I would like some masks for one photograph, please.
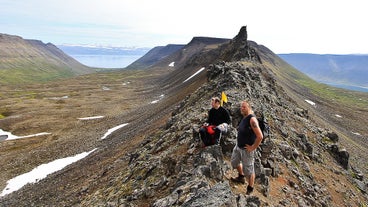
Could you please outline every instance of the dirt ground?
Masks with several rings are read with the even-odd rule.
[[[109,162],[113,160],[117,160],[116,156],[123,156],[130,151],[143,140],[142,131],[134,131],[136,126],[145,125],[152,129],[163,127],[170,116],[170,107],[174,107],[186,94],[179,94],[175,97],[168,98],[168,102],[157,108],[153,103],[165,96],[165,91],[157,90],[157,76],[162,74],[166,71],[145,72],[119,71],[121,72],[104,73],[81,76],[71,79],[59,81],[53,83],[22,86],[1,86],[0,101],[0,113],[4,118],[0,119],[0,129],[11,132],[15,135],[20,136],[47,132],[52,134],[37,137],[0,142],[0,164],[2,168],[0,175],[0,188],[4,189],[6,181],[20,174],[28,172],[41,164],[50,162],[56,159],[70,156],[99,147],[101,148],[120,143],[120,148],[111,147],[111,153],[115,156],[100,162]],[[336,174],[336,171],[318,166],[310,166],[322,176],[315,178],[327,186],[335,203],[343,205],[344,189],[354,188],[344,175]],[[271,197],[265,197],[256,189],[255,194],[261,198],[265,203],[276,204],[286,196],[283,192],[283,188],[288,187],[291,180],[287,170],[284,166],[281,177],[271,179]],[[362,139],[357,142],[353,135],[347,139],[342,135],[342,142],[351,154],[353,162],[362,164],[365,171],[367,167],[366,140]],[[323,112],[321,117],[326,117],[337,113],[348,118],[349,109],[342,110],[335,106],[327,104],[322,104],[319,109]],[[116,136],[112,133],[112,138],[101,142],[101,138],[108,129],[124,123],[130,123],[122,130],[130,132],[122,136]],[[92,166],[86,169],[95,170],[95,173],[85,173],[90,176],[104,173],[107,169],[96,169]],[[243,193],[244,189],[236,185],[231,185],[234,192]],[[103,116],[101,119],[81,120],[77,118]],[[345,119],[346,123],[351,123],[356,117],[356,113],[350,118]],[[76,170],[70,179],[78,179],[78,170]],[[79,189],[85,187],[81,184],[75,184],[74,188]],[[358,118],[362,121],[367,112],[363,112]],[[330,125],[332,130],[337,127],[339,123]],[[116,150],[121,150],[124,145],[124,152],[112,152]],[[99,187],[89,184],[91,189]],[[311,115],[317,112],[310,110]],[[109,157],[108,152],[103,156]],[[322,118],[317,119],[322,123]],[[360,150],[354,150],[358,146]],[[95,162],[100,158],[96,157]],[[122,141],[126,137],[130,138]]]
[[[21,139],[0,141],[0,164],[2,168],[0,175],[0,188],[4,188],[7,180],[31,170],[37,166],[57,159],[74,155],[92,149],[100,144],[100,139],[106,131],[105,127],[114,127],[120,124],[121,117],[138,108],[145,105],[151,105],[152,101],[160,100],[160,95],[152,92],[156,74],[136,71],[123,71],[119,72],[92,74],[45,84],[38,84],[22,86],[1,86],[0,101],[0,113],[3,117],[0,121],[0,128],[17,136],[26,136],[46,132],[51,134]],[[82,120],[78,118],[89,117],[104,116],[100,119]],[[135,117],[131,116],[125,120],[131,120]]]

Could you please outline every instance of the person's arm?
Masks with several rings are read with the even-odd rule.
[[[225,109],[226,115],[226,123],[229,124],[231,123],[231,120],[229,111]]]
[[[250,124],[252,129],[256,136],[256,139],[253,145],[246,145],[246,147],[245,147],[248,152],[254,151],[260,144],[262,142],[263,136],[262,132],[259,126],[258,121],[255,117],[252,117],[250,120]]]
[[[209,125],[213,124],[213,111],[211,108],[208,112],[208,116],[206,124],[207,122]]]

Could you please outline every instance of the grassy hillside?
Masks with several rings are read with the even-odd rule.
[[[72,58],[68,56],[51,43],[45,44],[40,41],[34,40],[26,40],[21,37],[3,34],[0,34],[0,84],[21,84],[38,82],[42,82],[84,74],[93,73],[95,70],[81,64]]]
[[[289,86],[289,88],[294,89],[298,88],[301,90],[293,90],[296,91],[303,91],[308,90],[308,92],[322,99],[333,100],[340,103],[347,107],[361,108],[362,109],[368,110],[368,105],[367,101],[368,95],[367,93],[347,90],[337,88],[320,83],[312,79],[304,73],[296,69],[295,68],[276,56],[273,52],[262,46],[260,46],[257,48],[263,52],[260,54],[266,54],[266,56],[263,56],[264,64],[266,64],[271,68],[272,68],[274,73],[280,78],[281,82]],[[302,86],[302,88],[299,87]]]
[[[316,80],[320,82],[335,83],[342,84],[365,87],[368,87],[368,83],[366,78],[368,75],[368,71],[367,67],[368,61],[368,55],[327,55],[311,54],[295,53],[293,54],[279,54],[280,57],[299,70]]]
[[[257,50],[261,51],[263,64],[267,65],[273,72],[278,82],[285,90],[291,98],[308,111],[309,116],[321,126],[336,132],[339,135],[342,146],[350,153],[350,161],[354,167],[356,166],[363,170],[364,174],[368,172],[367,153],[365,153],[368,147],[368,143],[365,137],[368,135],[368,129],[366,125],[366,118],[368,115],[368,93],[341,89],[322,84],[315,81],[303,73],[297,70],[281,59],[276,57],[273,52],[262,46],[256,46]],[[315,105],[308,104],[305,100],[309,100],[315,103]]]
[[[9,63],[1,63],[1,67],[7,66],[7,69],[0,70],[0,75],[1,83],[4,84],[30,83],[33,82],[45,82],[51,80],[62,78],[71,77],[75,75],[69,68],[63,67],[65,68],[58,67],[52,64],[42,61],[43,60],[38,61],[26,62],[22,60],[14,60]]]

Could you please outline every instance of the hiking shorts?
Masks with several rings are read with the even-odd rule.
[[[231,164],[234,169],[236,169],[239,164],[242,164],[243,171],[245,176],[250,176],[250,175],[255,173],[254,168],[254,155],[255,151],[249,152],[244,148],[240,148],[236,145],[233,150],[231,158]]]

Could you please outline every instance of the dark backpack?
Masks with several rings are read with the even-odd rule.
[[[263,137],[262,143],[265,139],[263,138],[267,138],[270,134],[270,127],[268,123],[264,117],[265,116],[260,116],[262,117],[256,117],[258,121],[258,124],[261,130]],[[252,117],[255,117],[253,114]],[[250,125],[250,124],[249,122],[249,127]],[[250,122],[250,118],[249,121]]]
[[[263,136],[263,139],[264,138],[268,137],[270,133],[270,127],[268,123],[265,119],[264,117],[259,117],[261,118],[257,118],[259,126],[262,132]],[[264,139],[262,141],[263,143]]]

